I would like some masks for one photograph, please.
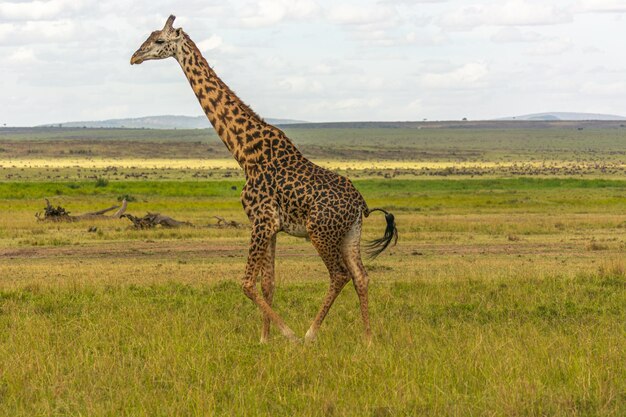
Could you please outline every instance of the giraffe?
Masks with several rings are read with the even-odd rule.
[[[305,336],[305,341],[313,341],[324,319],[336,298],[347,283],[352,280],[359,299],[365,339],[371,344],[371,332],[368,309],[368,277],[361,259],[360,247],[362,220],[374,211],[384,212],[387,224],[384,236],[369,243],[365,250],[374,258],[398,239],[394,215],[380,208],[369,209],[363,197],[348,179],[313,163],[303,156],[290,139],[279,128],[267,123],[235,95],[208,64],[195,44],[182,29],[173,27],[175,16],[171,15],[162,29],[154,31],[133,55],[130,61],[131,65],[145,61],[173,57],[178,61],[210,122],[245,174],[246,181],[241,194],[242,206],[251,224],[251,236],[247,261],[242,287],[244,294],[258,306],[262,315],[261,343],[267,342],[270,334],[270,323],[274,324],[286,338],[292,341],[300,340],[273,308],[275,251],[277,232],[285,232],[291,235],[309,238],[329,271],[330,285],[319,310]],[[261,277],[261,296],[257,288],[257,277]]]

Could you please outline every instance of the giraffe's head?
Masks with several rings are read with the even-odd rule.
[[[171,15],[167,20],[162,30],[153,31],[150,35],[133,55],[130,61],[131,65],[135,64],[139,64],[147,60],[162,59],[175,56],[183,37],[183,32],[181,28],[175,29],[172,26],[176,16]]]

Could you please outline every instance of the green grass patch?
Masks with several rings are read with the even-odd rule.
[[[361,327],[356,296],[349,286],[340,296],[314,345],[293,347],[276,334],[267,347],[257,343],[261,317],[234,281],[199,286],[170,283],[155,285],[104,285],[45,290],[35,287],[0,292],[0,360],[1,414],[14,416],[41,415],[295,415],[304,416],[333,415],[352,416],[375,415],[621,415],[626,409],[624,370],[626,366],[624,322],[626,318],[626,287],[622,277],[584,276],[577,278],[532,279],[441,282],[402,282],[373,285],[371,289],[375,344],[367,349],[361,342]],[[300,334],[304,333],[325,292],[324,283],[300,283],[278,287],[275,305]]]
[[[127,194],[153,196],[209,196],[228,197],[239,196],[244,180],[166,181],[111,181],[106,183],[89,181],[73,182],[0,182],[0,199],[41,198],[54,195],[74,196],[95,195],[122,195]],[[363,194],[376,196],[390,194],[399,195],[403,193],[444,192],[450,191],[471,192],[530,190],[613,189],[619,192],[626,192],[626,180],[551,178],[538,179],[524,178],[514,178],[512,179],[456,179],[452,180],[428,179],[376,179],[354,180],[354,184]]]
[[[225,181],[109,181],[105,187],[93,181],[75,182],[8,182],[0,183],[0,199],[11,199],[42,198],[52,196],[101,196],[110,195],[116,197],[120,195],[179,197],[187,196],[222,197],[239,197],[244,182],[240,180],[236,181],[223,180]]]

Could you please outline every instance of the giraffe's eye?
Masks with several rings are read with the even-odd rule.
[[[161,44],[165,43],[165,41],[161,39],[159,39],[154,42],[157,44]]]

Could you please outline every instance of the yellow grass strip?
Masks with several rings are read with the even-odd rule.
[[[6,159],[0,158],[0,168],[105,168],[109,167],[151,169],[235,169],[239,167],[236,161],[228,158],[222,159],[203,159],[133,158],[56,158],[52,159],[32,158]],[[516,167],[537,168],[543,167],[562,168],[578,166],[590,166],[595,163],[563,161],[533,161],[499,162],[428,161],[403,161],[389,160],[367,161],[341,160],[315,160],[317,164],[330,169],[354,169],[358,170],[369,169],[440,169],[453,168],[457,169],[488,168],[497,168],[504,169]],[[626,168],[626,163],[612,163],[611,168]]]

